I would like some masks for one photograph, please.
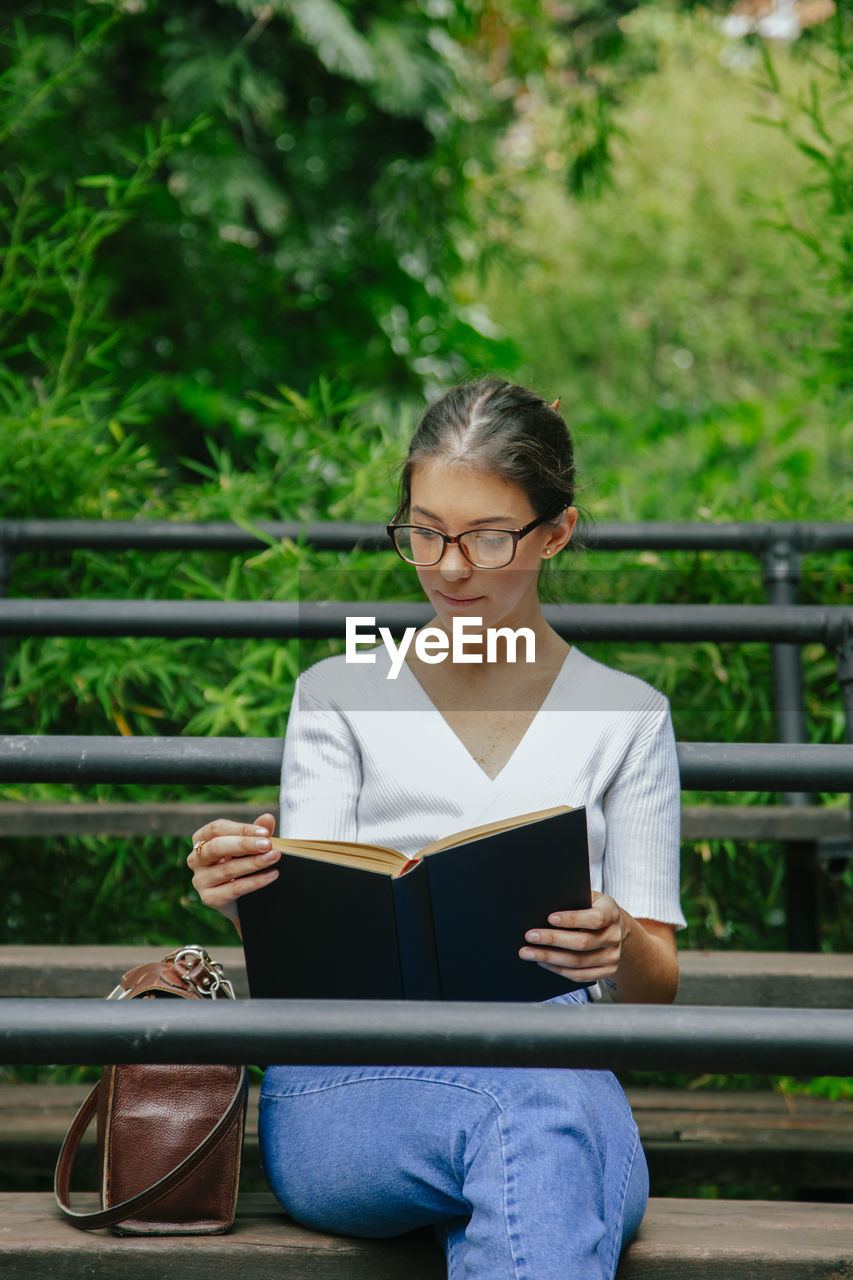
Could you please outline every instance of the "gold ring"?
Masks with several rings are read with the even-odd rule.
[[[206,842],[205,840],[195,842],[192,848],[190,856],[193,854],[200,854],[201,850]]]

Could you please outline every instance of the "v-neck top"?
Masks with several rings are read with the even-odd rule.
[[[668,700],[647,683],[594,661],[572,646],[539,709],[500,772],[492,779],[478,764],[405,663],[396,679],[389,679],[390,661],[384,649],[361,654],[358,664],[337,656],[314,665],[298,679],[286,733],[281,790],[281,833],[286,836],[357,841],[390,846],[411,857],[428,843],[467,828],[562,804],[586,807],[592,888],[606,892],[632,915],[685,927],[679,901],[680,782]]]

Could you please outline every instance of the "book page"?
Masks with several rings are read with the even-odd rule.
[[[451,848],[499,832],[530,824],[554,816],[559,813],[572,811],[570,806],[562,805],[489,823],[447,836],[426,846],[420,850],[420,858],[432,853]]]
[[[489,823],[452,834],[426,846],[412,860],[397,850],[386,847],[347,841],[324,841],[290,838],[271,838],[272,847],[284,853],[395,876],[403,874],[425,856],[503,831],[530,824],[570,810],[570,806],[558,806]]]
[[[271,838],[272,847],[286,854],[314,859],[340,865],[360,868],[394,876],[400,874],[410,861],[405,855],[396,850],[385,847],[346,841],[320,841],[301,839]]]

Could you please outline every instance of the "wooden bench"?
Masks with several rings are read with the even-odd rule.
[[[267,1194],[242,1196],[234,1231],[226,1236],[138,1238],[78,1232],[61,1220],[48,1193],[0,1193],[0,1273],[35,1280],[91,1280],[95,1277],[120,1276],[122,1280],[160,1280],[169,1273],[190,1280],[231,1280],[239,1273],[257,1280],[444,1280],[443,1258],[428,1232],[420,1231],[391,1241],[356,1240],[308,1231],[290,1221]],[[848,1280],[853,1274],[853,1206],[673,1199],[652,1201],[638,1235],[622,1257],[617,1280],[835,1280]]]
[[[853,1008],[853,955],[831,955],[819,953],[696,951],[679,951],[681,974],[678,1002],[693,1005],[759,1005],[777,1007]],[[162,957],[164,947],[102,946],[0,946],[0,990],[6,996],[103,997],[112,989],[123,970]],[[238,996],[248,996],[242,950],[237,946],[210,948],[234,984]]]
[[[785,1194],[833,1195],[853,1192],[853,1103],[799,1095],[790,1098],[774,1092],[742,1092],[629,1087],[627,1091],[643,1140],[653,1191],[658,1195],[689,1187],[753,1187],[768,1195],[782,1187]],[[0,1086],[0,1190],[49,1190],[62,1136],[90,1086],[83,1085],[17,1083]],[[265,1187],[257,1139],[257,1101],[259,1086],[253,1085],[250,1096],[241,1186],[252,1191]],[[79,1186],[95,1186],[97,1162],[93,1140],[82,1146],[78,1162]]]
[[[187,838],[193,830],[222,815],[238,821],[252,823],[259,812],[258,806],[184,802],[136,803],[37,802],[1,801],[0,806],[0,837],[95,836],[122,838],[168,836]],[[848,806],[737,805],[719,804],[681,807],[683,841],[731,839],[738,840],[794,841],[851,840],[851,812]],[[278,817],[278,806],[270,803],[266,809]]]
[[[700,1187],[727,1189],[748,1187],[769,1198],[779,1194],[818,1199],[840,1196],[849,1201],[853,1196],[853,1102],[767,1091],[696,1090],[628,1087],[627,1091],[649,1164],[651,1187],[656,1194],[686,1193]]]

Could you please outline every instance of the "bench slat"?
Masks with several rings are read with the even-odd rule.
[[[632,1088],[628,1092],[650,1167],[652,1186],[657,1193],[680,1186],[710,1184],[770,1187],[853,1189],[853,1103],[801,1096],[787,1100],[777,1093],[699,1091]],[[90,1086],[43,1084],[0,1085],[0,1187],[48,1189],[61,1138]],[[264,1187],[257,1141],[257,1086],[253,1087],[248,1111],[242,1182],[246,1188]],[[95,1186],[96,1155],[94,1139],[81,1150],[79,1186]]]
[[[173,802],[147,803],[37,803],[0,801],[0,837],[99,836],[126,838],[158,835],[188,838],[192,830],[222,815],[249,824],[258,816],[259,805]],[[780,804],[767,806],[703,805],[681,807],[683,840],[715,839],[808,841],[851,838],[851,820],[849,808],[826,806],[800,807]],[[267,809],[278,818],[278,806],[271,804]]]
[[[88,1280],[120,1274],[123,1280],[162,1280],[163,1274],[180,1274],[183,1280],[230,1280],[243,1269],[255,1280],[444,1280],[444,1264],[436,1245],[426,1231],[390,1241],[365,1241],[305,1231],[286,1218],[267,1195],[242,1196],[235,1231],[227,1236],[139,1238],[76,1231],[59,1218],[51,1195],[38,1193],[0,1194],[0,1273],[26,1274],[28,1280]],[[728,1277],[759,1280],[844,1280],[850,1276],[853,1207],[780,1202],[680,1200],[652,1200],[640,1233],[623,1258],[617,1280],[724,1280]]]
[[[829,955],[820,953],[692,951],[680,951],[681,981],[678,1003],[694,1005],[757,1005],[772,1007],[853,1008],[853,954]],[[5,997],[102,997],[112,989],[123,972],[136,965],[161,959],[168,947],[111,945],[103,946],[0,946],[0,989]],[[212,946],[212,955],[222,963],[239,996],[248,995],[242,948]]]

